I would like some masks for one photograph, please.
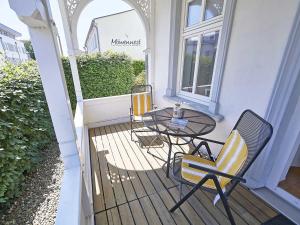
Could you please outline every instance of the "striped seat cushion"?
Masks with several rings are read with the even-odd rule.
[[[184,155],[182,162],[182,168],[181,173],[183,178],[195,184],[199,182],[207,173],[207,172],[200,170],[195,168],[196,165],[220,171],[227,174],[236,175],[242,167],[247,159],[248,153],[247,146],[244,140],[241,136],[237,130],[234,130],[228,138],[225,143],[220,152],[216,162],[212,162],[208,160],[202,158],[198,156],[188,155]],[[219,176],[218,179],[222,188],[224,188],[230,181],[230,179]],[[215,186],[212,180],[208,180],[203,186],[210,188],[215,189]]]
[[[200,166],[216,170],[216,166],[215,162],[210,161],[202,158],[198,156],[190,155],[184,155],[182,161],[181,173],[182,177],[188,181],[196,184],[197,183],[208,173],[206,172],[195,168],[192,166]],[[213,189],[215,188],[214,182],[212,180],[208,180],[203,186]]]
[[[152,102],[151,98],[151,94],[148,92],[143,92],[145,93],[141,93],[133,94],[132,97],[132,105],[133,115],[137,117],[137,116],[141,116],[145,114],[143,113],[149,112],[151,109]]]

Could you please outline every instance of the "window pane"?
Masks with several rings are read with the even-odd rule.
[[[183,65],[183,67],[182,86],[181,88],[183,90],[181,91],[192,92],[194,75],[195,65],[196,56],[197,50],[197,44],[198,42],[196,37],[195,37],[193,38],[186,39],[185,44],[184,67]]]
[[[208,20],[212,18],[222,14],[223,6],[224,1],[222,0],[208,0],[206,1],[205,12],[205,16],[204,20]]]
[[[220,32],[216,31],[202,36],[201,47],[200,51],[199,64],[197,79],[196,92],[194,93],[205,96],[210,96],[211,85],[216,54],[218,41],[219,33]]]
[[[201,13],[202,0],[193,0],[195,1],[191,1],[188,5],[187,23],[187,25],[188,27],[193,25],[199,23],[201,18],[200,19]]]

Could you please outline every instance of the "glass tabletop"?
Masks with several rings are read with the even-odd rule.
[[[207,134],[211,132],[215,129],[216,124],[215,120],[208,115],[204,113],[198,111],[182,108],[182,117],[179,119],[173,119],[173,108],[171,107],[162,109],[156,110],[146,113],[145,112],[145,117],[150,117],[153,119],[145,120],[144,122],[145,126],[154,131],[164,134],[173,136],[190,137],[195,137]]]

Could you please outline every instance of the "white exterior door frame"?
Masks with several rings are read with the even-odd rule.
[[[284,197],[291,203],[295,203],[294,198],[286,198],[286,193],[282,195],[283,190],[277,187],[280,180],[290,165],[289,161],[291,160],[298,148],[294,148],[300,142],[299,138],[299,122],[293,116],[293,112],[299,111],[299,104],[297,107],[295,102],[300,95],[299,83],[300,77],[300,66],[299,62],[300,54],[300,4],[298,7],[294,22],[287,44],[285,52],[283,56],[280,68],[266,114],[265,115],[265,119],[273,125],[274,131],[273,136],[266,148],[254,164],[253,168],[247,175],[247,185],[253,188],[267,187],[281,196],[285,195]]]
[[[278,74],[268,106],[264,118],[272,124],[274,129],[274,132],[272,137],[266,148],[258,158],[250,170],[247,174],[247,185],[252,188],[257,188],[269,185],[271,175],[276,176],[271,174],[274,167],[274,161],[276,165],[283,160],[278,161],[276,157],[280,152],[280,145],[289,121],[285,120],[286,110],[289,105],[289,101],[293,93],[297,88],[296,82],[299,76],[300,66],[299,62],[300,54],[300,5],[298,5],[297,11],[284,54],[282,60]],[[288,155],[291,153],[284,152]],[[283,170],[279,176],[281,177]]]
[[[281,133],[280,138],[278,145],[278,150],[276,156],[273,161],[273,166],[268,177],[266,181],[266,185],[269,189],[273,191],[285,199],[293,205],[300,209],[300,200],[284,190],[278,186],[280,181],[284,180],[295,156],[299,148],[300,142],[300,122],[299,118],[300,112],[300,92],[299,88],[300,82],[300,70],[298,73],[298,78],[296,84],[295,84],[293,93],[290,99],[289,98],[290,102],[286,110],[287,111],[281,122],[283,129]]]

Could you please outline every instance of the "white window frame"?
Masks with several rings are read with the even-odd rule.
[[[224,14],[226,6],[227,0],[224,1],[222,14],[204,21],[205,6],[206,0],[202,0],[202,6],[200,16],[200,22],[191,26],[187,27],[188,9],[188,4],[194,0],[184,0],[182,3],[181,26],[180,31],[180,41],[178,65],[177,83],[176,92],[177,96],[184,98],[189,98],[196,102],[209,106],[212,101],[212,97],[217,95],[213,93],[216,89],[214,84],[216,83],[215,79],[218,79],[216,75],[217,71],[217,67],[220,67],[221,60],[222,60],[219,56],[220,47],[220,43],[222,38],[223,22]],[[214,65],[213,73],[212,77],[210,94],[209,96],[205,96],[197,94],[184,91],[181,90],[181,86],[182,82],[184,61],[185,47],[185,39],[192,37],[198,37],[197,53],[196,57],[193,81],[193,91],[194,93],[197,82],[197,80],[199,65],[199,59],[201,44],[201,36],[215,31],[219,31],[219,36],[217,46],[217,50]]]

